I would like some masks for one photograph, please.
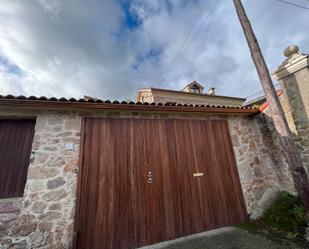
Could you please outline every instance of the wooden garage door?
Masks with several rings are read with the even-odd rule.
[[[84,120],[84,136],[82,166],[80,178],[78,209],[76,218],[77,240],[77,248],[82,249],[126,249],[139,247],[195,233],[244,221],[247,217],[234,156],[226,121],[125,119],[99,119],[91,118]]]

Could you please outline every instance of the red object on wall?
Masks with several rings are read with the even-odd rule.
[[[269,104],[267,101],[265,102],[259,107],[259,111],[261,112],[265,110],[269,105]],[[281,96],[282,94],[282,90],[280,90],[276,92],[277,96]]]

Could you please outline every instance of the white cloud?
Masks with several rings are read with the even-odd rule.
[[[107,99],[135,98],[136,89],[147,86],[179,89],[192,80],[196,80],[209,87],[215,85],[218,93],[223,95],[246,96],[261,89],[232,1],[221,0],[216,8],[202,26],[173,69],[170,66],[174,59],[205,1],[201,0],[190,1],[176,0],[163,1],[151,0],[147,1],[133,0],[129,2],[131,13],[137,17],[140,25],[135,28],[125,27],[125,15],[120,1],[110,0],[85,2],[80,0],[64,0],[38,1],[22,0],[8,1],[0,0],[0,57],[19,68],[22,73],[17,73],[11,70],[0,60],[0,82],[1,94],[15,94],[80,97],[85,94]],[[309,24],[309,16],[307,11],[281,4],[275,1],[264,0],[260,1],[243,1],[253,25],[269,66],[272,70],[283,61],[282,50],[291,43],[309,46],[309,39],[306,35]],[[206,0],[206,14],[214,1]],[[196,29],[203,22],[201,18]]]

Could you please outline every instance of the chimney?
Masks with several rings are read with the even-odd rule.
[[[91,100],[96,101],[97,99],[97,98],[86,95],[84,95],[84,99],[87,101]]]
[[[215,95],[216,94],[215,89],[215,87],[211,87],[208,91],[208,94],[211,95]]]

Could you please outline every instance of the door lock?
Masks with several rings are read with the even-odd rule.
[[[153,183],[153,175],[152,171],[148,171],[147,176],[147,182],[149,183]]]

